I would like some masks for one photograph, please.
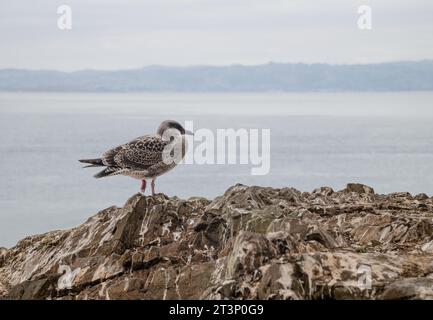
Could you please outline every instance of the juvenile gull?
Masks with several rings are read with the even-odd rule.
[[[174,168],[178,162],[183,158],[186,152],[187,145],[185,135],[193,133],[186,131],[178,122],[171,120],[166,120],[159,125],[156,134],[142,136],[128,143],[119,146],[105,152],[100,158],[79,160],[80,162],[90,164],[85,167],[106,167],[94,176],[96,178],[118,175],[123,175],[132,177],[141,180],[141,190],[144,194],[146,187],[146,180],[151,180],[151,187],[152,195],[155,195],[155,178]],[[164,161],[164,159],[173,159],[174,157],[178,161]],[[179,155],[174,154],[178,151]]]

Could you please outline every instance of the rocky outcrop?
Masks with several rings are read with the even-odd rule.
[[[130,198],[123,208],[111,207],[100,212],[75,229],[28,237],[9,250],[0,249],[0,297],[12,299],[270,299],[433,299],[433,200],[424,194],[412,196],[408,193],[397,193],[386,195],[376,195],[371,187],[351,183],[345,190],[335,192],[326,186],[308,193],[289,188],[278,189],[237,185],[228,189],[224,195],[212,201],[201,198],[182,199],[165,197],[162,193],[151,198],[138,194]]]

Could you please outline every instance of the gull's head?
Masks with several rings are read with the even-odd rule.
[[[192,135],[194,134],[190,131],[184,129],[183,126],[176,121],[172,120],[167,120],[162,122],[158,128],[156,134],[162,137],[168,136],[185,135]]]

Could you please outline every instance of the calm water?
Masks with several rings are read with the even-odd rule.
[[[185,198],[192,196],[204,196],[212,198],[222,193],[231,185],[239,183],[278,187],[291,186],[307,192],[325,184],[339,190],[348,182],[361,182],[372,186],[379,192],[409,191],[414,194],[421,192],[433,195],[433,93],[428,93],[260,94],[31,94],[0,93],[0,246],[11,246],[24,236],[77,225],[98,211],[113,204],[121,205],[133,194],[139,190],[139,182],[126,177],[115,177],[97,180],[91,177],[97,171],[90,169],[83,170],[77,159],[97,156],[109,148],[155,130],[163,119],[194,120],[194,128],[271,128],[271,172],[265,176],[251,176],[249,165],[195,165],[181,166],[157,180],[157,191]]]

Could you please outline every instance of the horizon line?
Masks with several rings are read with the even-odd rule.
[[[104,69],[84,68],[72,70],[64,70],[45,68],[33,68],[5,67],[0,67],[0,71],[18,71],[41,72],[77,73],[82,72],[108,72],[129,71],[153,68],[169,68],[176,69],[199,68],[213,68],[236,67],[255,67],[273,65],[298,65],[311,66],[324,65],[333,67],[346,66],[370,66],[390,64],[415,63],[433,63],[433,58],[429,59],[409,60],[401,60],[377,62],[370,62],[362,63],[364,62],[352,63],[338,63],[316,62],[306,63],[308,62],[279,62],[271,61],[264,63],[251,64],[235,63],[217,65],[219,64],[197,64],[179,65],[159,64],[155,64],[133,67],[110,69]]]

